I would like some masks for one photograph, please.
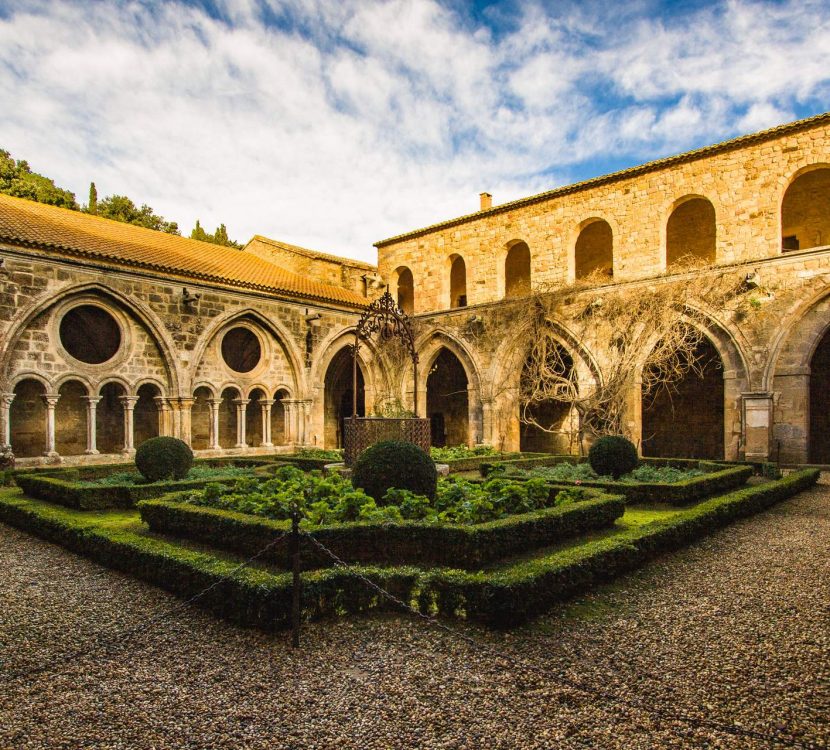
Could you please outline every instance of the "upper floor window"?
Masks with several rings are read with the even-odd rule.
[[[716,261],[716,220],[714,207],[710,201],[704,198],[696,197],[681,201],[672,212],[668,220],[666,230],[666,261],[667,267],[686,261],[703,261],[710,264]]]
[[[511,246],[505,259],[505,297],[519,297],[529,293],[531,285],[531,259],[529,247],[525,242],[517,242]]]
[[[397,288],[397,303],[399,308],[408,315],[414,314],[414,284],[413,275],[410,269],[402,266],[396,270]]]
[[[575,279],[581,279],[595,273],[602,275],[613,276],[613,235],[611,226],[601,218],[589,221],[582,229],[577,239],[575,249]]]
[[[466,267],[464,260],[461,256],[456,255],[451,256],[450,279],[450,308],[467,307]]]
[[[786,252],[830,245],[830,168],[824,167],[806,172],[795,179],[786,190],[782,204],[781,228],[782,232],[782,251]]]

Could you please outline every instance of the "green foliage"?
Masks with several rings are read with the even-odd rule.
[[[173,437],[159,436],[145,441],[138,448],[135,455],[135,463],[138,470],[148,482],[156,482],[166,480],[180,480],[185,478],[193,465],[193,453],[189,446],[183,441]]]
[[[239,243],[229,239],[225,225],[221,224],[216,230],[214,234],[207,233],[202,227],[198,218],[196,224],[190,235],[190,239],[206,242],[222,246],[227,246],[239,249],[243,246]]]
[[[558,482],[564,481],[573,482],[593,481],[606,483],[614,481],[610,475],[598,476],[589,463],[562,463],[549,467],[539,467],[524,471],[520,471],[520,475],[542,478],[549,481]],[[620,477],[617,481],[628,484],[643,483],[675,483],[698,477],[704,476],[705,472],[699,469],[680,469],[669,466],[644,465],[639,466],[629,473]],[[722,470],[723,466],[717,467]]]
[[[209,481],[218,477],[227,478],[246,476],[252,476],[255,469],[242,466],[212,466],[199,464],[193,466],[182,479],[193,481]],[[81,485],[86,487],[107,486],[142,485],[149,482],[144,476],[134,471],[121,471],[83,481],[79,479],[70,481],[80,481]],[[63,478],[69,480],[68,476],[64,475]]]
[[[463,459],[496,455],[496,449],[489,445],[478,445],[471,448],[463,445],[448,447],[432,447],[430,450],[431,457],[437,462],[443,463],[456,460]]]
[[[362,489],[378,503],[382,503],[388,489],[406,489],[433,499],[435,495],[437,483],[437,471],[433,460],[420,448],[412,443],[401,441],[383,441],[371,446],[361,453],[358,457],[352,469],[352,482],[354,486]]]
[[[97,215],[98,211],[98,200],[97,189],[94,182],[91,181],[89,191],[88,203],[85,208],[86,212],[92,215]]]
[[[568,598],[689,543],[734,520],[754,514],[815,484],[820,473],[815,469],[793,473],[780,480],[746,488],[699,504],[662,522],[645,525],[605,539],[573,545],[544,556],[491,571],[364,566],[315,570],[303,575],[302,604],[304,616],[317,618],[372,609],[387,603],[370,591],[360,577],[365,576],[407,603],[417,601],[425,613],[465,617],[501,627],[514,626]],[[135,533],[123,522],[109,523],[98,514],[86,514],[23,497],[15,492],[0,492],[0,520],[186,598],[205,591],[196,604],[234,622],[267,630],[290,626],[290,573],[277,574],[255,567],[239,568],[238,561],[200,552],[160,537]],[[546,510],[519,521],[497,521],[480,528],[459,531],[471,539],[482,534],[485,549],[493,542],[493,534],[509,528],[514,542],[528,539],[542,518],[561,520],[600,505],[620,502],[608,498]],[[250,517],[157,500],[141,504],[149,509],[197,513],[223,524],[222,531],[241,542],[243,521],[248,540],[252,538]],[[261,520],[262,538],[273,540],[277,522]],[[418,527],[433,533],[431,526],[379,527],[392,533],[402,527],[409,538]],[[383,538],[382,546],[395,550],[396,536]]]
[[[299,448],[290,456],[285,458],[296,457],[302,459],[321,460],[331,462],[341,462],[344,458],[341,450],[332,449],[328,450],[317,448]]]
[[[616,480],[621,476],[630,472],[638,465],[639,459],[636,448],[631,441],[620,435],[606,435],[597,439],[589,450],[589,462],[591,466],[598,475],[610,475]]]
[[[14,160],[8,151],[0,149],[0,192],[12,196],[47,204],[75,210],[79,209],[74,193],[56,186],[53,180],[32,171],[27,161],[23,160]]]
[[[176,235],[180,234],[177,223],[166,221],[163,217],[156,215],[150,206],[144,204],[139,208],[128,196],[118,195],[111,195],[97,202],[97,215],[104,218]]]

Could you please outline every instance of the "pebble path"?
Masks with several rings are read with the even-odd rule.
[[[525,672],[406,616],[376,615],[307,624],[301,650],[291,650],[287,634],[270,635],[233,627],[189,606],[111,651],[73,658],[54,670],[10,681],[6,675],[49,665],[95,634],[138,626],[178,601],[166,593],[0,524],[0,749],[7,750],[214,748],[289,750],[543,748],[769,748],[783,745],[694,726],[563,686],[535,671]],[[504,634],[453,623],[456,628],[521,661],[558,672],[637,702],[766,733],[785,733],[815,747],[830,747],[830,485],[821,485],[766,512],[738,523],[521,628]]]

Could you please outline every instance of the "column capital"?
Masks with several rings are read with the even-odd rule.
[[[274,399],[260,399],[260,404],[265,407],[270,407],[277,401]]]
[[[81,398],[87,402],[91,407],[95,407],[101,400],[102,396],[82,396]]]
[[[211,407],[215,407],[217,408],[222,404],[223,400],[221,397],[212,397],[205,400]]]
[[[132,410],[135,406],[136,402],[139,400],[139,396],[126,395],[128,396],[120,396],[119,401],[128,409]]]
[[[47,394],[41,396],[45,405],[54,408],[59,400],[59,395]]]
[[[7,408],[10,406],[16,395],[16,393],[10,392],[0,394],[0,402],[2,406]]]
[[[243,406],[249,404],[251,400],[249,399],[240,398],[238,399],[233,399],[233,403],[238,406]]]

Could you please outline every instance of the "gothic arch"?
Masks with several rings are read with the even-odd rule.
[[[447,349],[457,357],[464,369],[471,388],[480,394],[481,390],[480,366],[476,363],[476,358],[468,347],[460,340],[444,329],[440,328],[425,332],[416,342],[416,351],[419,356],[419,382],[418,386],[423,392],[426,388],[426,384],[430,369],[439,355],[442,349]]]
[[[221,315],[214,319],[202,334],[194,350],[188,375],[190,380],[194,379],[199,367],[203,361],[207,348],[219,333],[225,328],[230,328],[234,322],[247,319],[252,321],[273,337],[284,353],[288,362],[291,376],[295,383],[295,387],[299,388],[302,382],[303,360],[289,331],[279,323],[268,319],[251,307]]]
[[[0,360],[3,379],[7,379],[12,362],[11,354],[17,341],[22,333],[39,315],[73,298],[102,296],[137,320],[143,325],[158,348],[172,389],[177,390],[179,382],[179,374],[176,366],[175,347],[157,316],[146,305],[116,290],[97,283],[86,283],[68,286],[56,292],[50,292],[42,295],[31,305],[17,314],[12,320],[8,331],[0,348]]]

